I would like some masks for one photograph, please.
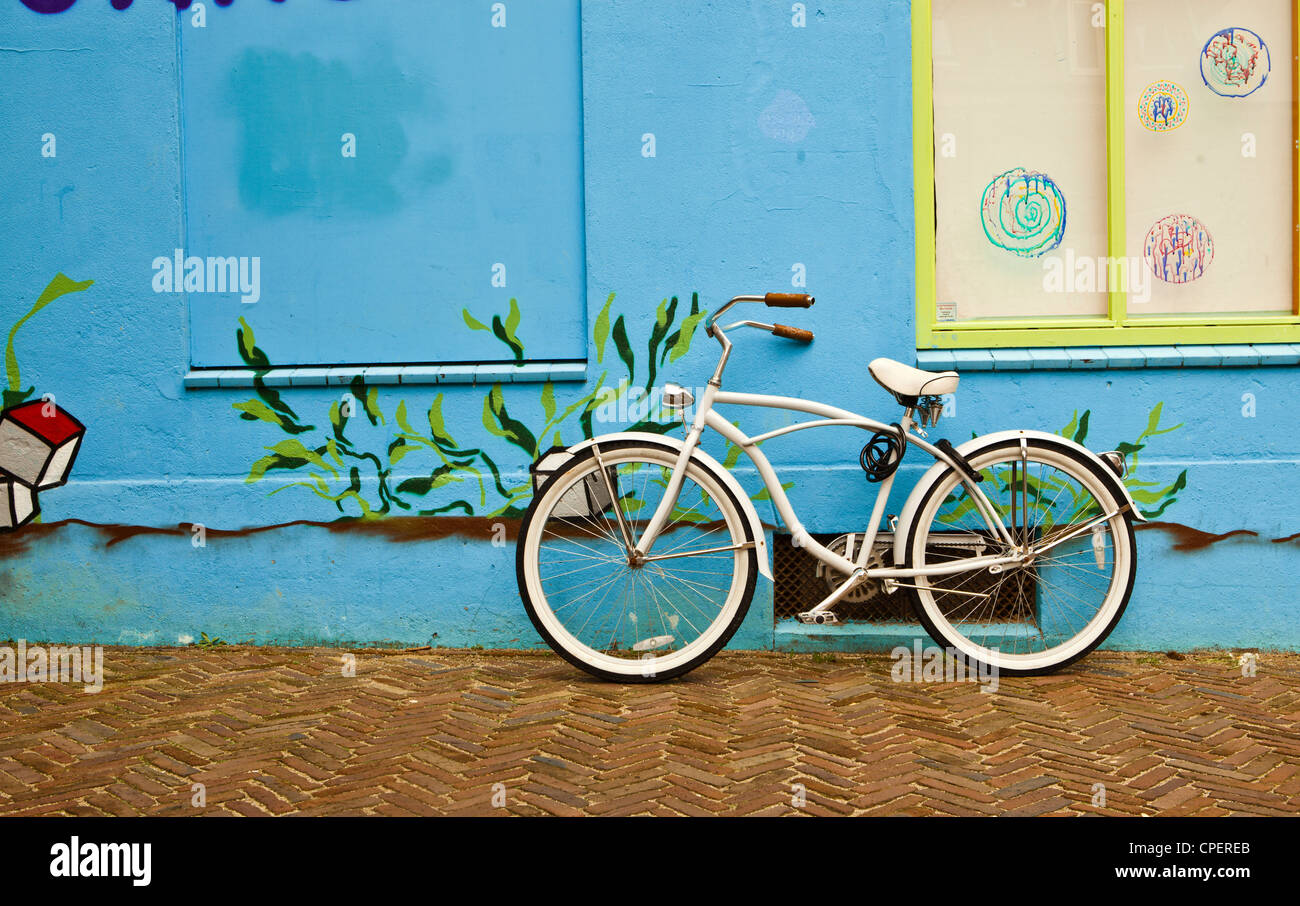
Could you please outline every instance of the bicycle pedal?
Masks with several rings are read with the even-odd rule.
[[[818,625],[837,624],[841,622],[836,614],[830,611],[812,612],[810,611],[797,614],[797,619],[804,624],[814,624]]]

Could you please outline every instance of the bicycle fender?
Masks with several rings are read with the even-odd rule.
[[[753,503],[736,478],[708,453],[698,448],[694,451],[693,459],[711,474],[731,492],[739,503],[755,540],[759,572],[769,580],[773,579],[770,566],[764,527]],[[617,432],[599,436],[567,448],[567,452],[575,455],[594,444],[630,440],[671,448],[680,453],[684,446],[684,441],[675,437],[644,432]]]
[[[1149,521],[1140,512],[1129,491],[1115,473],[1097,454],[1080,444],[1058,435],[1042,431],[1013,429],[979,436],[957,446],[956,450],[968,460],[987,447],[1023,437],[1051,446],[1079,453],[1099,467],[1103,480],[1114,494],[1128,503],[1134,519],[1140,522]],[[927,493],[939,480],[949,467],[947,463],[939,461],[926,472],[915,486],[907,499],[897,524],[899,529],[895,535],[893,557],[896,566],[904,563],[914,517]]]

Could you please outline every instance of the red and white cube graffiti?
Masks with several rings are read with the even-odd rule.
[[[36,497],[31,489],[6,478],[0,477],[0,532],[17,528],[34,518],[38,511]]]
[[[38,513],[37,492],[66,483],[85,431],[82,424],[52,402],[41,400],[15,406],[0,413],[0,531],[16,528],[29,521]]]

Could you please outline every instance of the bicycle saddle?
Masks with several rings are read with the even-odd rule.
[[[960,377],[956,371],[930,372],[915,368],[898,361],[882,357],[871,361],[868,368],[873,379],[892,394],[904,406],[915,406],[920,396],[937,396],[955,392]]]

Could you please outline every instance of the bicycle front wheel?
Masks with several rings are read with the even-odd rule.
[[[912,568],[944,566],[979,556],[1008,556],[1020,551],[1041,551],[1019,564],[916,577],[914,601],[919,619],[935,641],[1011,676],[1050,673],[1084,656],[1104,640],[1122,616],[1131,593],[1136,569],[1136,547],[1131,515],[1095,463],[1075,450],[1030,439],[1023,448],[1016,438],[977,452],[968,461],[985,478],[979,485],[1012,542],[1009,546],[982,516],[977,501],[953,470],[946,472],[921,502],[909,532],[906,564]]]
[[[688,462],[678,499],[646,560],[630,557],[626,539],[639,540],[667,490],[678,455],[677,450],[637,441],[600,443],[600,460],[590,448],[565,465],[542,486],[525,516],[517,547],[517,572],[521,596],[534,626],[552,648],[573,664],[597,676],[623,682],[650,682],[679,676],[705,662],[726,644],[742,621],[753,595],[757,565],[754,539],[740,503],[718,477],[693,460]]]

